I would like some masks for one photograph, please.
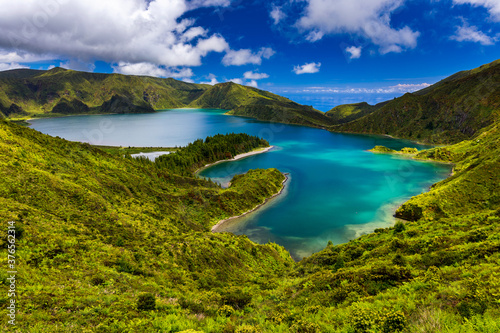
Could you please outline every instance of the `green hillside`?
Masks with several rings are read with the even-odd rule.
[[[45,116],[59,116],[79,114],[118,113],[146,113],[161,109],[189,107],[198,108],[218,108],[228,110],[230,114],[252,117],[262,120],[317,126],[330,125],[330,120],[322,113],[310,107],[297,104],[286,98],[261,90],[228,82],[213,86],[188,83],[171,79],[164,79],[140,76],[129,76],[117,74],[104,74],[80,72],[58,68],[47,71],[27,70],[15,70],[0,72],[0,115],[15,119],[26,118],[30,116],[40,117]]]
[[[161,79],[149,77],[131,76],[116,74],[104,74],[80,72],[58,68],[47,71],[15,70],[0,73],[0,102],[2,111],[14,104],[30,115],[56,114],[87,113],[100,113],[151,112],[155,109],[160,109],[182,107],[202,94],[208,86],[185,83],[170,79]],[[66,107],[77,104],[83,105],[87,111],[80,108]]]
[[[120,152],[111,154],[92,146],[51,137],[0,119],[0,215],[6,235],[9,221],[15,222],[18,314],[16,332],[207,332],[211,333],[286,332],[296,333],[415,332],[500,332],[500,121],[495,117],[497,93],[484,93],[479,106],[470,106],[471,114],[484,106],[484,115],[492,124],[476,119],[479,128],[465,140],[453,145],[417,152],[408,149],[398,152],[418,159],[454,163],[453,175],[402,205],[395,214],[404,219],[391,228],[380,229],[342,245],[325,244],[325,249],[296,263],[292,261],[288,252],[275,244],[257,245],[244,236],[210,233],[210,228],[219,221],[251,209],[281,189],[284,177],[277,169],[254,170],[234,178],[229,189],[189,175],[196,165],[268,144],[257,138],[236,135],[220,136],[200,140],[157,163],[125,156]],[[434,119],[447,117],[468,100],[476,101],[476,91],[472,88],[468,96],[463,87],[480,86],[479,78],[498,66],[492,64],[431,89],[421,98],[442,97],[443,107],[435,110]],[[458,89],[447,91],[460,102],[450,109],[442,89],[451,85]],[[1,238],[2,266],[8,267],[8,237]],[[12,283],[5,269],[0,274],[0,282],[6,292]],[[5,292],[0,298],[2,316],[6,319],[9,299]],[[414,99],[421,104],[418,93],[401,98],[398,102]],[[456,138],[451,130],[433,139]],[[375,147],[376,153],[395,153],[387,148]],[[3,331],[13,331],[5,320],[1,323]],[[493,80],[488,82],[488,89],[497,85]],[[223,99],[211,98],[206,99],[223,103]],[[351,123],[365,121],[369,115]]]
[[[359,119],[337,126],[332,130],[350,132],[388,134],[393,136],[431,143],[456,143],[471,138],[480,130],[490,125],[499,118],[500,102],[500,60],[473,70],[460,72],[434,85],[416,93],[408,93],[401,97],[388,102],[377,110]]]
[[[364,116],[374,112],[387,103],[386,102],[375,105],[370,105],[365,102],[361,102],[363,103],[348,104],[336,106],[332,110],[328,111],[325,115],[332,119],[335,124],[341,124],[349,122],[360,118]]]
[[[428,193],[411,200],[399,210],[398,215],[416,221],[377,231],[342,245],[329,245],[322,251],[295,264],[287,252],[275,244],[257,245],[242,236],[209,233],[209,228],[221,219],[246,211],[280,189],[283,175],[276,170],[256,170],[235,178],[227,191],[207,181],[175,174],[169,166],[109,154],[91,146],[58,139],[0,120],[0,151],[5,158],[0,163],[0,214],[2,221],[16,221],[18,266],[17,285],[19,298],[18,330],[33,332],[179,332],[190,329],[201,332],[373,332],[493,332],[500,330],[500,238],[500,203],[498,199],[499,129],[495,126],[468,142],[421,152],[417,157],[456,162],[455,176],[437,185]],[[4,317],[8,299],[5,295],[0,300]],[[4,270],[0,279],[5,287],[10,283]],[[6,245],[3,237],[3,262],[6,266]]]
[[[227,114],[254,118],[259,120],[322,127],[331,123],[329,119],[321,112],[311,107],[298,104],[288,99],[265,91],[250,87],[238,85],[231,82],[216,85],[209,89],[197,100],[191,104],[192,107],[209,108],[218,108],[230,110]]]

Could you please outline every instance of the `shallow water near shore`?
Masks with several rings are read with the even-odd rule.
[[[377,144],[396,149],[407,147],[425,148],[412,142],[377,136],[351,135],[333,133],[323,130],[298,126],[268,123],[240,117],[226,116],[222,110],[203,110],[184,109],[180,110],[168,110],[151,114],[77,116],[73,117],[31,120],[32,127],[44,133],[70,140],[88,142],[99,145],[135,146],[144,147],[167,147],[182,146],[197,139],[220,133],[246,133],[262,137],[276,147],[269,152],[248,157],[244,159],[215,165],[201,172],[200,176],[210,178],[221,183],[228,183],[233,175],[257,168],[276,168],[285,173],[291,173],[285,192],[257,211],[223,225],[218,230],[247,235],[252,240],[260,243],[275,242],[287,248],[296,260],[324,248],[329,240],[336,244],[342,243],[378,228],[392,225],[394,221],[392,215],[397,207],[412,196],[427,190],[432,184],[445,178],[450,174],[451,166],[442,164],[415,161],[396,156],[366,152]]]

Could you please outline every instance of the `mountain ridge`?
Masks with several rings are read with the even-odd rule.
[[[455,143],[471,138],[482,129],[487,127],[494,123],[500,116],[500,59],[472,70],[459,72],[431,86],[414,93],[409,93],[388,102],[379,107],[374,107],[366,114],[359,112],[360,117],[343,124],[335,124],[330,130],[342,132],[382,134],[418,141],[438,144]]]
[[[201,108],[218,108],[228,110],[230,114],[253,117],[262,120],[268,120],[316,126],[323,126],[330,121],[323,113],[310,107],[301,105],[281,96],[262,90],[229,82],[212,85],[188,83],[170,78],[164,79],[145,76],[130,76],[119,74],[108,74],[81,72],[59,68],[44,71],[23,69],[0,72],[0,112],[7,117],[16,117],[77,114],[114,113],[140,113],[163,109],[188,107]]]

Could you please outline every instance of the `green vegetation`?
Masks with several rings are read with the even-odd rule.
[[[493,102],[499,97],[485,94],[480,103],[487,118],[476,118],[477,131],[460,132],[469,139],[453,145],[417,152],[407,149],[401,151],[418,159],[454,163],[454,174],[403,205],[396,214],[403,219],[392,228],[381,229],[336,247],[330,241],[325,249],[297,263],[292,261],[288,252],[276,244],[257,245],[244,236],[209,233],[210,228],[219,221],[249,210],[280,190],[284,177],[277,169],[255,170],[233,178],[231,187],[225,190],[211,182],[193,177],[188,171],[209,160],[225,157],[216,147],[230,155],[253,149],[254,144],[265,145],[256,138],[246,138],[255,143],[240,147],[243,136],[222,136],[198,141],[159,164],[129,157],[116,148],[110,148],[110,154],[88,144],[70,143],[0,119],[0,221],[16,221],[19,311],[16,330],[25,332],[307,332],[499,332],[500,325],[500,123],[494,116],[499,111]],[[463,74],[423,93],[401,99],[437,96],[450,85],[459,91],[448,91],[461,103],[470,98],[475,101],[477,91],[471,90],[472,98],[456,85],[458,81],[466,87],[485,73],[497,69],[496,63]],[[448,108],[446,96],[442,95],[443,108],[436,109],[432,119],[446,118],[457,110]],[[442,130],[427,137],[431,140],[457,140],[458,132]],[[1,237],[2,265],[7,265],[6,237]],[[7,291],[8,277],[2,270],[0,283]],[[7,298],[5,294],[0,300],[5,319]],[[28,78],[40,74],[32,71],[21,73]],[[472,106],[465,111],[472,115],[480,107]],[[382,146],[374,151],[387,152]]]
[[[245,134],[234,134],[216,135],[212,137],[207,137],[205,140],[199,139],[173,154],[165,155],[159,157],[153,162],[146,158],[139,158],[144,164],[153,164],[158,168],[168,170],[176,174],[186,176],[191,176],[195,171],[208,164],[227,159],[231,159],[237,155],[249,152],[258,148],[269,147],[269,143],[263,139]]]
[[[469,139],[475,135],[482,129],[489,126],[499,119],[500,101],[500,60],[476,69],[458,73],[430,87],[412,94],[408,93],[401,97],[385,103],[369,114],[353,121],[333,127],[332,130],[349,132],[364,133],[389,134],[401,138],[405,138],[424,142],[441,144],[448,143],[457,143],[463,140]],[[342,106],[336,109],[350,108]]]
[[[250,87],[241,86],[231,82],[215,85],[212,89],[208,89],[201,97],[190,105],[191,107],[210,108],[217,108],[230,110],[228,114],[233,115],[249,117],[265,121],[304,125],[318,127],[323,127],[332,123],[323,113],[309,106],[304,106],[296,103],[288,99],[265,91]]]
[[[384,146],[375,146],[375,147],[368,151],[371,151],[369,152],[382,153],[397,153],[397,151],[386,147]]]
[[[340,105],[327,112],[326,116],[330,117],[336,124],[340,124],[349,122],[360,118],[364,116],[374,112],[380,108],[388,102],[381,103],[374,106],[370,105],[365,102],[360,103]]]
[[[121,156],[137,154],[141,153],[162,152],[174,152],[180,149],[179,148],[161,147],[126,147],[106,146],[94,146],[110,154],[117,156]]]
[[[47,71],[15,70],[0,73],[0,112],[7,116],[14,117],[6,112],[13,104],[25,113],[14,115],[18,118],[27,114],[31,116],[38,116],[50,114],[52,116],[74,114],[103,113],[133,113],[154,112],[154,109],[159,109],[183,107],[192,100],[200,96],[208,86],[185,83],[171,79],[161,79],[149,77],[131,76],[116,74],[104,74],[80,72],[58,68]]]
[[[126,328],[135,331],[149,331],[153,327],[166,330],[201,326],[190,313],[215,314],[230,290],[225,287],[242,288],[247,281],[258,281],[264,285],[264,278],[272,279],[293,263],[288,253],[276,244],[257,245],[247,239],[226,234],[213,234],[207,231],[220,220],[249,210],[280,190],[284,177],[278,170],[255,170],[236,178],[229,189],[224,190],[210,182],[190,177],[183,177],[132,158],[113,156],[91,146],[57,139],[11,123],[0,121],[0,150],[3,157],[0,166],[0,214],[2,222],[15,221],[19,229],[17,242],[19,303],[18,328],[22,330],[49,332],[93,330],[107,332],[122,332]],[[138,311],[138,297],[142,292],[156,295],[156,310]],[[207,319],[204,324],[219,327],[226,324]],[[7,275],[4,270],[0,279],[5,287]],[[8,299],[5,294],[0,300],[4,305]],[[2,264],[6,265],[7,255],[2,255]]]
[[[375,146],[375,147],[368,151],[378,153],[403,154],[401,155],[415,155],[419,152],[417,148],[409,148],[407,147],[403,148],[399,151],[394,150],[386,147],[384,146]]]
[[[213,86],[187,83],[175,80],[138,76],[128,76],[117,74],[104,74],[80,72],[58,68],[47,71],[15,70],[0,72],[0,117],[7,117],[11,119],[25,119],[29,117],[60,116],[80,114],[131,113],[148,113],[160,109],[189,107],[196,108],[217,108],[229,110],[229,114],[252,117],[262,120],[322,127],[332,123],[323,113],[308,106],[303,106],[283,97],[264,91],[250,87],[238,85],[231,82]]]

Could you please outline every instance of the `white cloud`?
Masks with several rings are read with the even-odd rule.
[[[195,20],[182,18],[189,11],[200,7],[213,6],[228,6],[231,0],[113,0],[99,1],[77,0],[20,0],[12,1],[0,0],[0,32],[0,54],[26,59],[14,59],[18,62],[30,62],[35,57],[55,59],[73,60],[92,64],[96,59],[112,63],[142,64],[147,63],[168,67],[199,66],[202,62],[202,58],[211,52],[223,52],[230,49],[223,36],[215,34],[210,35],[206,28],[195,26]]]
[[[208,79],[211,81],[201,82],[201,84],[205,84],[214,85],[218,84],[220,82],[216,79],[218,78],[213,74],[209,74],[208,77]]]
[[[246,83],[246,85],[251,87],[258,88],[258,84],[256,80],[251,80],[251,81]]]
[[[233,50],[229,50],[223,58],[222,63],[226,66],[232,66],[230,65],[239,66],[249,64],[261,65],[263,58],[268,59],[274,55],[275,51],[270,48],[261,48],[257,53],[253,53],[250,49],[242,49],[237,51]]]
[[[307,63],[301,66],[295,66],[293,70],[297,75],[308,73],[315,73],[319,72],[321,65],[321,63]]]
[[[480,31],[476,26],[469,26],[467,22],[464,21],[462,26],[457,26],[456,34],[450,37],[450,39],[455,40],[459,42],[474,42],[479,43],[482,45],[491,45],[495,44],[496,39],[493,38]]]
[[[4,51],[0,50],[0,62],[4,63],[5,62],[12,62],[23,63],[40,61],[53,59],[55,57],[44,55],[46,56],[41,56],[33,54],[25,53],[20,53],[13,51]]]
[[[231,0],[192,0],[187,4],[193,9],[199,8],[202,7],[210,7],[215,6],[226,7],[230,5],[231,4]]]
[[[286,14],[282,11],[281,7],[276,7],[278,6],[273,5],[273,8],[271,12],[270,13],[270,17],[274,20],[274,24],[279,24],[279,22],[286,18]]]
[[[149,63],[132,63],[120,62],[113,67],[115,73],[118,73],[128,75],[140,75],[144,76],[165,77],[170,77],[178,79],[188,79],[194,75],[190,68],[166,68]]]
[[[343,33],[358,34],[370,40],[379,47],[380,53],[397,52],[401,52],[407,48],[414,48],[417,44],[417,39],[420,33],[412,30],[406,26],[400,29],[395,29],[390,26],[390,17],[392,13],[403,4],[404,0],[306,0],[307,4],[305,11],[305,15],[297,22],[297,26],[306,32],[310,31],[306,38],[309,41],[315,41],[320,39],[327,34],[338,34]]]
[[[269,78],[269,75],[265,73],[255,73],[251,71],[248,71],[244,73],[244,78],[247,79],[254,80],[258,80],[262,79]]]
[[[239,78],[233,78],[235,79],[231,79],[226,82],[232,82],[238,84],[243,85],[243,80]]]
[[[0,71],[4,71],[13,69],[28,68],[28,67],[21,65],[18,63],[0,63]]]
[[[345,51],[350,54],[350,59],[357,59],[361,57],[362,48],[361,46],[359,47],[352,46],[346,48]]]
[[[481,6],[486,8],[490,14],[492,19],[495,21],[500,21],[500,1],[498,0],[453,0],[453,3],[459,5],[464,4],[468,4],[472,6]]]
[[[306,40],[310,42],[315,42],[322,39],[324,37],[324,33],[321,31],[314,30],[316,31],[312,31],[306,36]]]
[[[95,68],[95,65],[91,63],[85,62],[75,59],[71,59],[71,60],[64,62],[60,63],[59,66],[63,68],[68,69],[79,71],[86,71],[93,72]]]
[[[414,92],[426,88],[431,85],[427,83],[422,83],[420,84],[399,84],[392,86],[377,88],[339,88],[317,87],[313,87],[306,89],[304,89],[300,92],[324,94],[322,93],[331,94],[380,94],[401,93]]]

